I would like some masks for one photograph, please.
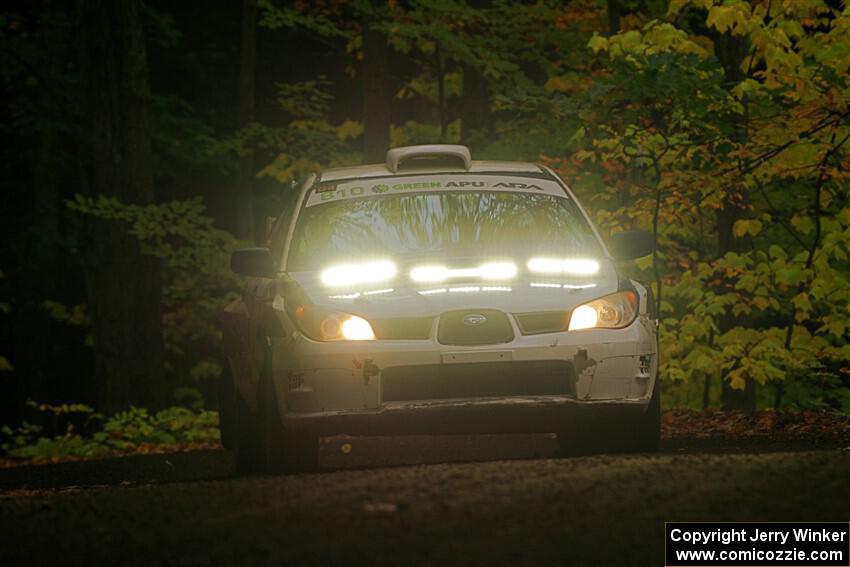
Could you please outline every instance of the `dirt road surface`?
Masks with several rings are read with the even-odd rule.
[[[605,455],[554,459],[555,439],[544,436],[421,437],[397,439],[325,439],[322,446],[322,472],[307,475],[235,477],[231,455],[221,450],[0,469],[0,565],[425,565],[663,565],[663,521],[850,521],[850,448],[809,446],[805,443],[737,446],[669,440],[655,455]]]

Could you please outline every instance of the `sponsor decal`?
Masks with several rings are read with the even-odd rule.
[[[501,187],[515,189],[523,189],[528,190],[532,189],[540,191],[544,191],[544,189],[534,184],[528,184],[516,182],[510,183],[506,183],[500,182],[493,185],[493,187]]]
[[[564,198],[568,197],[555,181],[541,180],[519,181],[509,175],[503,177],[484,175],[472,175],[458,176],[447,175],[426,178],[418,177],[398,178],[372,184],[362,184],[368,180],[353,181],[345,183],[322,183],[308,196],[307,207],[325,202],[362,197],[432,191],[454,191],[467,189],[491,191],[542,193]]]

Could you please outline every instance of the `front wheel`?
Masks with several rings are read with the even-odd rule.
[[[289,473],[314,471],[318,468],[319,454],[319,437],[308,433],[286,431],[281,420],[277,395],[273,384],[272,355],[269,340],[263,342],[263,360],[258,387],[257,435],[258,441],[257,461],[255,469],[260,472],[275,473],[284,472]]]
[[[660,382],[656,380],[652,396],[645,412],[638,419],[617,423],[586,420],[575,421],[564,425],[557,435],[560,456],[575,456],[593,454],[606,451],[619,452],[656,452],[660,442],[661,402]]]
[[[653,393],[647,410],[641,418],[634,432],[633,448],[637,452],[657,452],[660,442],[661,414],[661,392],[660,381],[656,377]]]
[[[226,358],[222,365],[222,370],[216,381],[216,390],[218,401],[220,441],[223,447],[229,450],[233,450],[236,445],[236,424],[237,414],[236,405],[236,392],[230,368],[229,362]]]
[[[661,405],[660,400],[661,396],[659,379],[656,379],[652,395],[645,412],[634,422],[629,423],[627,429],[619,431],[612,439],[611,447],[614,451],[644,453],[657,452],[660,441]]]

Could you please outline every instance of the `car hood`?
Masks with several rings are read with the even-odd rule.
[[[399,275],[394,281],[351,287],[329,289],[320,281],[319,271],[288,273],[297,284],[311,304],[370,318],[415,317],[435,316],[446,311],[465,309],[496,309],[512,313],[518,313],[569,310],[581,304],[618,291],[618,276],[610,261],[600,261],[600,269],[597,274],[580,278],[522,275],[505,282],[484,282],[474,278],[437,284],[421,284],[412,282]]]

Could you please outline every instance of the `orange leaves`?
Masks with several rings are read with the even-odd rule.
[[[746,439],[768,439],[777,441],[810,440],[819,439],[827,441],[850,441],[850,416],[830,412],[800,411],[762,411],[751,414],[710,409],[701,411],[677,410],[668,411],[663,414],[661,424],[663,437],[668,439],[685,438],[704,438],[745,440]]]
[[[554,24],[557,29],[563,30],[573,26],[579,26],[584,27],[590,24],[594,24],[601,20],[604,12],[599,8],[592,9],[585,5],[574,6],[572,5],[567,5],[555,17]]]

